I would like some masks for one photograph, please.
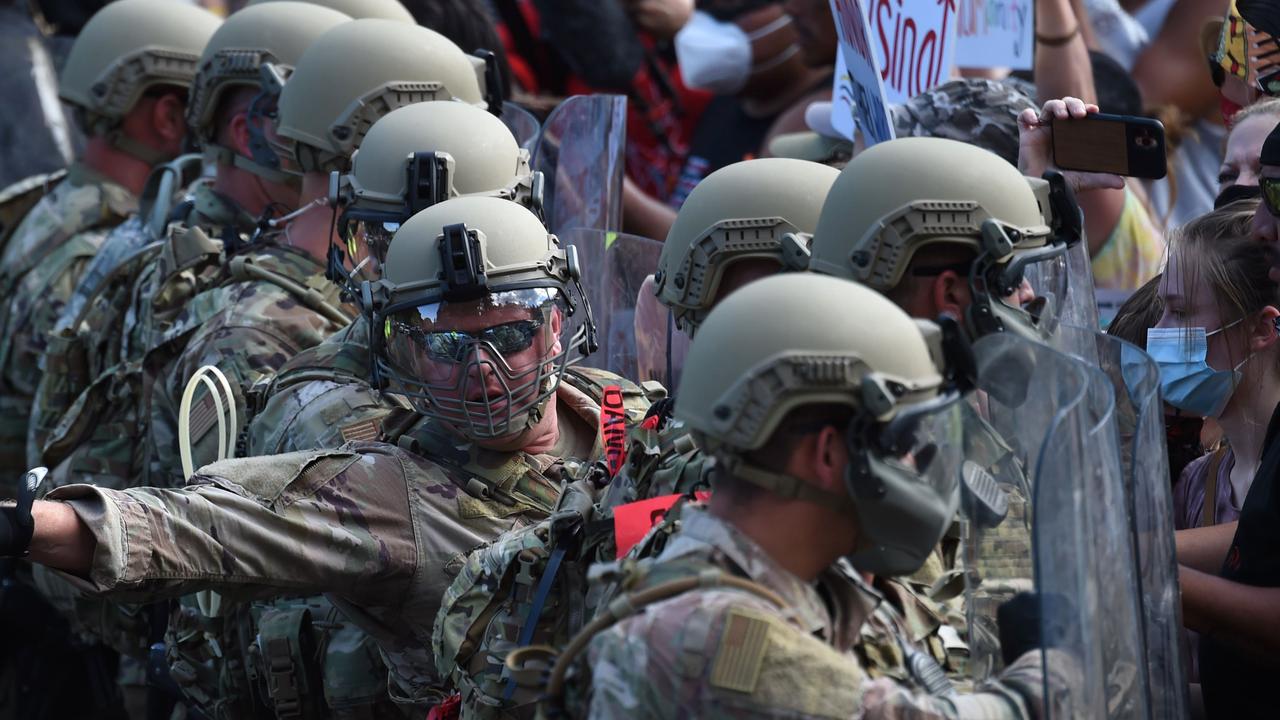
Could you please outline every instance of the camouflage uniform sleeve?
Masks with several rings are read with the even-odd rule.
[[[689,593],[653,606],[607,630],[592,640],[589,650],[591,681],[588,714],[592,718],[621,718],[748,717],[752,718],[857,717],[866,678],[855,660],[791,625],[763,600],[733,592]]]
[[[67,502],[91,530],[97,543],[87,583],[78,581],[89,592],[108,593],[116,600],[146,600],[212,589],[234,599],[332,591],[355,601],[385,606],[390,598],[405,598],[418,562],[405,468],[395,458],[350,452],[306,453],[228,461],[203,468],[189,487],[178,489],[141,488],[119,491],[75,484],[54,490],[47,498]],[[263,482],[262,478],[291,477],[288,482]]]
[[[914,720],[918,718],[934,718],[986,720],[1037,720],[1044,717],[1045,663],[1044,656],[1039,650],[1026,653],[1001,673],[998,679],[984,683],[974,693],[954,695],[946,698],[916,694],[888,679],[876,680],[868,684],[864,698],[865,718],[884,720]],[[1067,654],[1052,650],[1048,652],[1051,671],[1048,684],[1052,688],[1059,688],[1065,693],[1083,685],[1083,678],[1073,669],[1076,665]]]

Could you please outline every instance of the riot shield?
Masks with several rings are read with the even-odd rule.
[[[1068,274],[1067,296],[1064,301],[1061,313],[1061,324],[1099,331],[1099,314],[1088,248],[1087,243],[1081,242],[1068,249],[1066,258]]]
[[[979,402],[966,433],[967,474],[976,466],[991,475],[1008,496],[1007,512],[1002,515],[967,513],[965,553],[971,664],[977,680],[990,676],[1038,647],[1046,713],[1050,717],[1138,717],[1146,714],[1146,699],[1137,680],[1140,659],[1136,600],[1128,554],[1113,394],[1105,377],[1079,360],[1006,332],[983,337],[974,346],[979,368]]]
[[[1062,333],[1079,336],[1069,343],[1080,346],[1092,342],[1096,348],[1093,357],[1114,391],[1126,514],[1140,614],[1142,655],[1145,659],[1145,681],[1152,718],[1187,717],[1189,709],[1185,675],[1172,503],[1158,368],[1142,350],[1122,340],[1087,329],[1064,327]]]
[[[620,226],[626,115],[626,98],[618,95],[572,96],[560,104],[547,118],[533,152],[533,169],[544,173],[544,207],[549,228],[558,235],[572,228],[585,228],[603,231],[617,231]]]
[[[503,103],[502,113],[500,118],[512,133],[520,147],[532,153],[539,137],[541,125],[535,116],[527,110],[512,102],[508,101]]]
[[[577,248],[582,270],[582,286],[591,307],[597,330],[598,350],[583,362],[588,366],[602,368],[637,381],[653,379],[640,370],[642,365],[647,367],[658,353],[665,354],[665,345],[654,345],[666,336],[657,337],[641,328],[641,343],[637,337],[637,301],[647,278],[656,268],[662,244],[649,238],[613,232],[575,228],[559,236],[562,241]]]

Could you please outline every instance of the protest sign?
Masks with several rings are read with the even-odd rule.
[[[956,0],[867,0],[866,23],[889,103],[901,103],[944,82],[949,78],[955,52]]]
[[[839,60],[833,90],[832,125],[852,139],[851,119],[862,131],[865,145],[869,147],[883,141],[893,139],[893,125],[888,113],[884,84],[871,48],[867,27],[858,0],[830,0],[832,11],[839,37]]]
[[[1009,68],[1015,70],[1033,70],[1034,50],[1034,0],[958,0],[956,31],[955,65],[965,68]]]

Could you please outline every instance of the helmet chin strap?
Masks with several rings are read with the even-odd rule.
[[[127,135],[119,126],[104,134],[104,137],[111,147],[125,154],[135,158],[153,167],[163,164],[174,158],[170,155],[160,151]]]

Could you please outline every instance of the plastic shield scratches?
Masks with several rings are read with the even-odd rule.
[[[533,154],[533,169],[542,172],[545,179],[544,204],[549,228],[558,236],[575,227],[615,232],[620,226],[626,111],[626,98],[619,95],[573,96],[559,105],[547,118]]]
[[[1145,717],[1147,699],[1142,691],[1136,597],[1125,514],[1113,391],[1102,373],[1077,359],[1007,332],[981,338],[974,347],[979,367],[979,390],[966,435],[966,457],[990,473],[1008,496],[1008,511],[1003,516],[967,517],[966,570],[972,668],[979,680],[1001,672],[1030,673],[1023,684],[1041,685],[1047,717]]]
[[[642,350],[646,356],[665,352],[665,347],[650,347],[652,338],[637,342],[637,302],[647,277],[655,271],[662,244],[648,238],[620,233],[588,230],[579,228],[570,231],[559,237],[563,243],[577,247],[582,269],[582,286],[591,306],[597,326],[599,349],[583,362],[588,365],[601,368],[638,381],[651,379],[640,371]]]

